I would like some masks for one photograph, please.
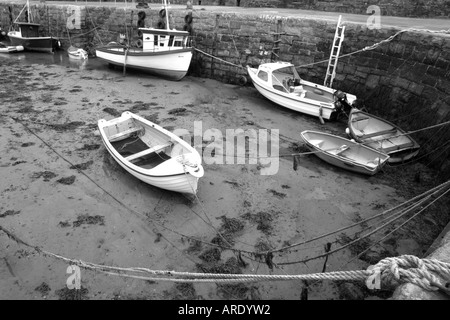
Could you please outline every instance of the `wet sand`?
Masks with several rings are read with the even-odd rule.
[[[84,65],[78,62],[52,64],[49,60],[68,59],[57,55],[35,57],[29,62],[23,55],[0,56],[2,80],[0,86],[1,129],[0,142],[0,225],[13,232],[28,243],[64,257],[113,266],[142,267],[159,270],[269,274],[299,274],[322,272],[324,258],[296,264],[278,266],[282,262],[297,261],[323,253],[327,242],[333,243],[331,249],[341,246],[360,229],[355,229],[274,255],[273,266],[257,255],[242,255],[244,265],[231,250],[219,249],[191,240],[187,236],[209,242],[224,244],[218,230],[234,248],[258,253],[306,240],[338,229],[379,213],[428,188],[433,182],[433,177],[419,164],[387,169],[372,178],[333,167],[314,156],[302,156],[296,172],[291,157],[281,158],[278,174],[271,176],[260,175],[261,166],[250,164],[235,165],[204,164],[205,175],[199,182],[198,199],[158,189],[143,183],[126,173],[107,153],[96,131],[96,123],[100,118],[110,119],[128,109],[169,129],[183,128],[193,132],[193,121],[202,121],[203,129],[254,129],[271,128],[280,130],[280,154],[302,151],[299,132],[310,129],[344,135],[345,122],[320,124],[319,120],[277,106],[264,98],[251,86],[241,87],[189,76],[177,83],[130,71],[124,78],[121,70],[108,68],[93,59]],[[265,282],[225,285],[195,283],[194,285],[116,277],[81,269],[82,299],[300,299],[303,285],[301,281]],[[41,255],[0,233],[0,299],[70,299],[72,292],[66,288],[68,263]],[[363,269],[383,257],[404,254],[422,255],[445,225],[430,213],[425,223],[421,220],[403,229],[396,237],[371,250],[365,257],[347,264],[362,247],[351,247],[328,257],[326,271]],[[361,299],[374,296],[362,283],[309,282],[308,299]],[[378,296],[385,299],[390,292],[379,292]]]

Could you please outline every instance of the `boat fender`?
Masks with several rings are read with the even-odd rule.
[[[136,42],[136,46],[139,48],[142,48],[143,46],[143,41],[140,39],[139,38]]]
[[[165,9],[161,9],[159,12],[159,16],[162,18],[165,18],[166,14],[166,10]]]
[[[317,88],[316,88],[312,91],[315,93],[319,95],[323,95],[324,94],[322,90]]]
[[[350,131],[348,127],[345,129],[345,133],[349,136],[350,136]]]
[[[242,77],[241,75],[238,79],[238,84],[242,86],[246,85],[247,83],[247,79],[246,77],[242,75]]]

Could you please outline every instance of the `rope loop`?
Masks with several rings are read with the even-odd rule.
[[[369,267],[366,271],[368,275],[366,282],[367,287],[370,289],[380,289],[380,282],[386,283],[394,281],[401,283],[411,283],[429,291],[436,291],[446,287],[442,280],[431,272],[433,272],[444,277],[450,275],[450,264],[432,259],[421,259],[412,255],[404,255],[397,257],[392,257],[381,260],[375,265]]]

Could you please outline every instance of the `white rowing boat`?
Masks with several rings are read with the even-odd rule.
[[[389,156],[384,153],[347,139],[327,133],[312,131],[306,131],[301,132],[301,136],[307,147],[312,151],[321,159],[335,166],[351,171],[369,175],[374,175],[385,165],[389,158]]]
[[[156,124],[128,111],[117,118],[109,120],[102,119],[98,121],[98,127],[105,147],[118,164],[131,174],[146,183],[164,189],[187,194],[196,194],[199,180],[205,173],[201,163],[201,157],[197,151],[186,142],[174,134]]]
[[[383,119],[365,112],[356,109],[352,109],[349,116],[347,134],[358,142],[362,143],[367,146],[385,153],[390,156],[389,161],[391,163],[397,163],[409,160],[418,154],[420,146],[411,136],[397,126]]]

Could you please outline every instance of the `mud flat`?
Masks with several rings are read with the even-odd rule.
[[[227,129],[280,129],[280,155],[302,151],[299,134],[304,129],[322,130],[342,135],[346,125],[342,122],[321,124],[318,120],[276,106],[259,95],[253,87],[232,86],[208,79],[188,77],[179,82],[172,82],[129,71],[125,78],[120,70],[100,68],[91,60],[86,64],[56,64],[25,62],[18,56],[2,56],[0,87],[0,149],[0,225],[34,246],[62,256],[105,265],[196,272],[275,274],[300,274],[322,272],[325,259],[315,259],[306,263],[282,264],[321,255],[327,242],[334,249],[354,238],[361,228],[277,253],[270,262],[258,253],[303,241],[335,230],[382,212],[426,190],[436,183],[434,174],[418,163],[388,168],[374,177],[362,176],[333,167],[312,156],[302,156],[295,172],[291,157],[281,157],[277,175],[261,175],[262,164],[204,164],[206,175],[200,180],[198,199],[161,190],[142,183],[128,174],[109,156],[96,132],[97,119],[110,119],[129,109],[171,130],[182,128],[193,132],[194,121],[201,121],[203,131],[214,128],[224,133]],[[304,283],[297,281],[230,284],[187,284],[116,277],[81,269],[81,288],[79,299],[300,299]],[[41,255],[0,233],[0,299],[74,299],[73,294],[66,286],[68,263]],[[327,260],[326,271],[364,269],[384,257],[404,254],[423,255],[447,222],[435,207],[359,259],[348,262],[371,241],[334,253]],[[308,283],[308,299],[362,299],[375,296],[361,283],[324,281]],[[238,255],[226,246],[255,253]],[[380,291],[377,298],[388,298],[391,291]],[[205,148],[211,142],[202,137]],[[381,239],[381,234],[370,239]]]

